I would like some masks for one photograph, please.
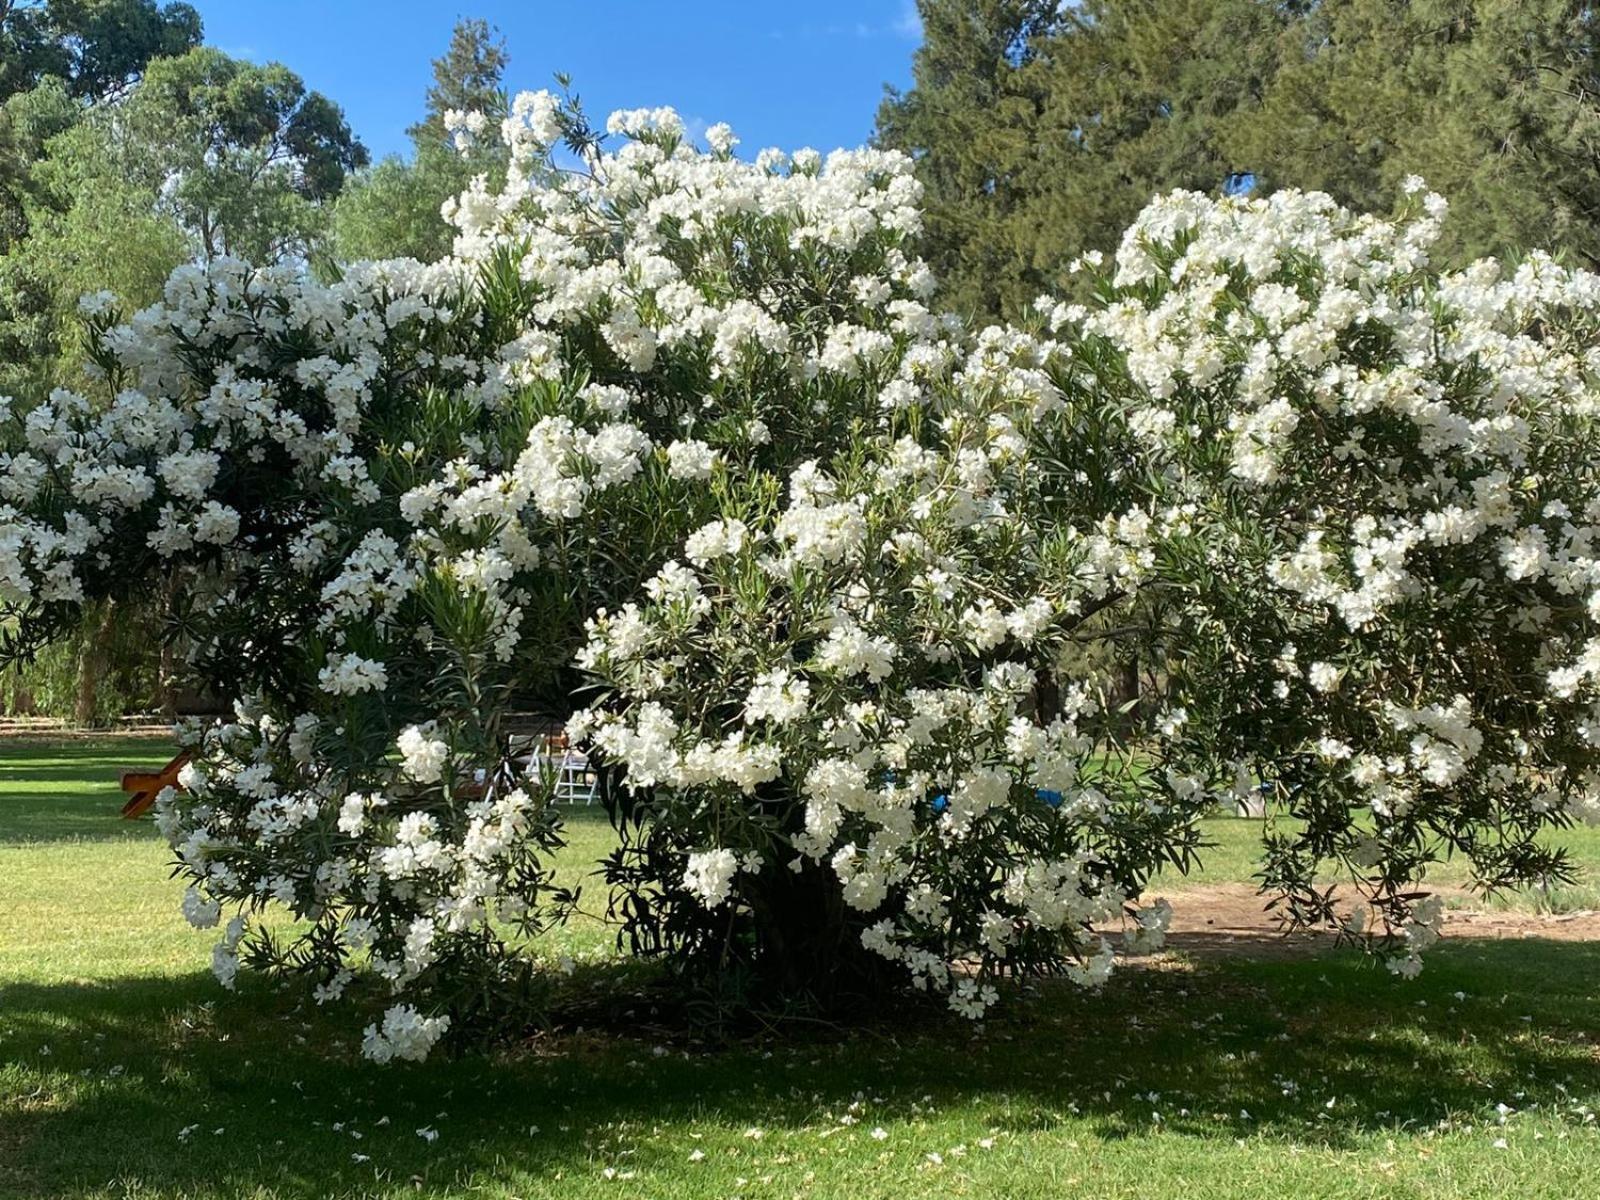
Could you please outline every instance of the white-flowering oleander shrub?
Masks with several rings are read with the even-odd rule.
[[[513,154],[504,190],[477,184],[448,208],[461,234],[447,262],[354,264],[332,284],[227,261],[175,273],[163,301],[121,323],[109,298],[85,301],[94,375],[84,390],[12,407],[0,486],[0,597],[24,653],[91,598],[175,576],[183,597],[174,625],[199,675],[240,701],[234,719],[187,732],[195,762],[161,808],[197,925],[227,924],[215,965],[226,982],[241,963],[303,974],[329,1000],[365,970],[395,994],[364,1048],[383,1061],[526,1019],[537,998],[536,937],[573,908],[549,874],[561,821],[527,748],[543,724],[565,721],[598,763],[622,844],[603,870],[633,947],[667,954],[698,982],[735,977],[751,1002],[833,999],[915,983],[977,1016],[1009,974],[1104,979],[1115,948],[1158,945],[1169,909],[1140,899],[1156,869],[1193,860],[1201,813],[1238,792],[1269,789],[1298,821],[1268,833],[1264,878],[1291,918],[1381,940],[1404,973],[1438,932],[1439,906],[1416,887],[1440,854],[1466,855],[1485,887],[1511,886],[1565,869],[1539,832],[1600,811],[1595,453],[1596,278],[1542,259],[1445,271],[1429,261],[1437,198],[1392,221],[1348,214],[1317,194],[1219,201],[1181,193],[1155,201],[1128,235],[1092,307],[1041,305],[1029,328],[972,330],[925,307],[933,281],[912,252],[918,192],[905,158],[869,151],[735,159],[724,127],[698,152],[669,109],[615,114],[608,153],[569,104],[540,93],[519,98],[502,132]],[[1144,694],[1113,695],[1108,661],[1137,663]],[[277,935],[258,916],[280,906],[301,922]],[[581,166],[557,170],[557,141]],[[463,144],[486,131],[463,115]]]
[[[684,560],[667,562],[637,602],[594,617],[581,663],[613,689],[604,701],[573,716],[568,732],[621,771],[621,790],[644,795],[638,843],[648,874],[617,873],[636,887],[654,883],[659,906],[701,908],[708,918],[682,948],[747,954],[759,976],[789,987],[830,987],[829,972],[863,949],[904,968],[903,978],[948,993],[956,1011],[978,1016],[997,995],[991,976],[1061,970],[1090,985],[1106,978],[1114,952],[1100,931],[1125,928],[1129,947],[1159,946],[1169,909],[1132,906],[1154,869],[1191,848],[1207,797],[1197,781],[1144,768],[1103,706],[1096,680],[1062,677],[1065,643],[1146,574],[1157,523],[1135,507],[1081,532],[1053,520],[1075,505],[1059,502],[1059,474],[1030,453],[1029,435],[1064,412],[1065,400],[1042,375],[1018,393],[1015,373],[1065,366],[1065,352],[1020,335],[984,336],[958,379],[950,381],[927,445],[905,436],[837,456],[833,471],[809,462],[791,474],[777,510],[732,509],[686,539]]]
[[[183,913],[197,928],[218,925],[225,905],[253,914],[269,902],[299,921],[297,933],[282,937],[260,927],[250,935],[237,915],[214,950],[213,970],[231,988],[242,959],[254,967],[308,975],[318,1003],[341,997],[363,964],[395,992],[430,991],[447,1011],[425,1018],[405,1004],[391,1009],[380,1028],[368,1029],[365,1050],[376,1058],[421,1058],[454,1020],[464,1016],[492,1030],[503,1015],[486,1008],[474,992],[492,983],[513,995],[533,995],[532,963],[506,954],[506,940],[532,938],[568,912],[576,896],[553,885],[548,858],[560,846],[559,828],[544,781],[502,777],[455,787],[442,806],[432,793],[450,749],[413,726],[400,736],[401,770],[382,792],[346,792],[343,778],[318,763],[319,722],[307,714],[286,728],[249,703],[240,703],[233,720],[183,728],[181,738],[196,758],[181,771],[181,788],[161,796],[156,819],[189,883]]]
[[[938,356],[947,329],[923,307],[932,279],[904,245],[917,228],[916,187],[903,156],[868,152],[765,154],[754,164],[692,149],[670,110],[619,115],[622,147],[602,156],[574,110],[543,94],[520,99],[503,131],[513,155],[503,191],[476,184],[450,208],[460,231],[456,257],[430,268],[409,261],[351,265],[333,284],[226,260],[175,272],[161,302],[121,323],[111,296],[85,298],[92,386],[11,411],[0,492],[0,600],[21,623],[14,653],[51,635],[85,596],[146,589],[161,575],[184,581],[177,627],[199,676],[242,701],[240,719],[198,732],[187,794],[166,799],[163,817],[196,889],[190,912],[285,905],[311,925],[285,945],[254,923],[232,927],[218,963],[274,963],[310,975],[324,998],[343,990],[354,965],[376,961],[398,990],[444,1006],[526,969],[525,939],[571,900],[550,894],[538,866],[554,835],[547,786],[525,774],[531,735],[569,714],[585,616],[633,595],[673,547],[756,469],[780,470],[859,435],[876,417],[879,389],[916,390],[919,354]],[[582,149],[583,170],[557,171],[547,157],[558,136]],[[400,1021],[396,1037],[439,1027]]]
[[[1180,476],[1191,463],[1196,540],[1209,559],[1195,587],[1166,616],[1165,655],[1188,740],[1220,769],[1237,760],[1274,783],[1305,832],[1269,838],[1266,883],[1285,892],[1294,919],[1318,923],[1335,918],[1319,875],[1362,879],[1387,927],[1404,937],[1391,967],[1409,973],[1437,929],[1439,902],[1411,903],[1425,865],[1446,852],[1464,855],[1484,888],[1512,886],[1565,868],[1534,836],[1548,824],[1597,819],[1595,694],[1582,681],[1593,658],[1597,599],[1596,384],[1600,279],[1535,255],[1510,272],[1488,261],[1448,273],[1428,260],[1444,203],[1415,184],[1415,209],[1398,224],[1343,212],[1324,197],[1287,193],[1246,205],[1178,194],[1152,205],[1126,237],[1114,267],[1118,296],[1093,315],[1057,310],[1051,318],[1108,341],[1125,360],[1147,469]]]
[[[1399,225],[1350,215],[1322,197],[1287,193],[1253,204],[1178,194],[1153,204],[1126,238],[1101,304],[1089,311],[1040,303],[1055,340],[987,330],[918,414],[938,430],[841,453],[837,470],[808,463],[788,479],[787,505],[758,514],[733,511],[691,537],[638,604],[594,620],[584,662],[614,689],[571,726],[650,797],[650,835],[678,846],[685,867],[675,889],[712,912],[741,911],[760,934],[776,873],[826,871],[864,945],[950,991],[958,1011],[982,1011],[992,975],[1058,966],[1093,980],[1110,960],[1091,930],[1126,913],[1134,945],[1156,940],[1165,910],[1130,908],[1154,868],[1193,850],[1195,817],[1228,793],[1271,789],[1305,829],[1269,835],[1265,877],[1293,919],[1396,940],[1391,967],[1410,974],[1437,933],[1441,905],[1416,890],[1428,862],[1459,852],[1489,889],[1561,872],[1563,860],[1535,840],[1548,825],[1597,817],[1596,706],[1585,690],[1596,646],[1594,343],[1597,280],[1536,257],[1505,281],[1491,263],[1442,277],[1427,264],[1438,200]],[[1100,679],[1072,677],[1071,644],[1126,641],[1160,680],[1160,698],[1132,723],[1096,710]],[[1327,877],[1354,880],[1359,903],[1335,910]]]

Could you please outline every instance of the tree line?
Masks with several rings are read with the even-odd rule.
[[[1535,247],[1561,252],[1574,265],[1600,264],[1600,75],[1595,8],[1566,0],[1081,0],[919,0],[925,40],[915,54],[911,89],[887,96],[879,115],[879,140],[914,155],[927,192],[927,256],[943,281],[945,302],[972,314],[1014,314],[1042,290],[1071,291],[1066,265],[1083,251],[1106,251],[1152,194],[1174,188],[1267,193],[1281,187],[1320,189],[1359,211],[1390,211],[1407,176],[1419,175],[1453,202],[1441,251],[1451,255],[1514,254]]]

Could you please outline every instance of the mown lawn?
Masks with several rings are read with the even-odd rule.
[[[953,1196],[1166,1198],[1303,1197],[1573,1197],[1593,1194],[1600,1165],[1600,945],[1541,941],[1453,942],[1431,955],[1421,979],[1405,984],[1349,954],[1185,962],[1121,972],[1098,996],[1048,986],[979,1031],[914,1011],[853,1037],[825,1031],[710,1047],[655,1028],[644,1010],[633,1028],[544,1039],[492,1056],[377,1069],[355,1056],[359,1021],[347,1010],[326,1014],[257,980],[224,994],[206,973],[210,938],[184,926],[153,830],[116,821],[115,769],[165,757],[159,744],[105,740],[65,744],[0,742],[0,1197],[851,1197]],[[1243,877],[1249,822],[1219,821],[1207,880]],[[573,877],[604,848],[607,831],[596,810],[574,812]],[[603,958],[610,934],[596,919],[551,950]]]
[[[1577,876],[1571,883],[1551,882],[1548,886],[1484,897],[1475,893],[1469,900],[1474,906],[1529,912],[1556,913],[1600,909],[1600,826],[1578,825],[1546,834],[1544,840],[1553,845],[1565,846]],[[1164,881],[1169,886],[1252,881],[1260,857],[1262,820],[1230,817],[1216,817],[1204,822],[1210,845],[1202,852],[1200,867],[1189,875]],[[1426,883],[1449,889],[1467,889],[1472,879],[1467,864],[1459,859],[1449,859],[1429,866]],[[1281,830],[1298,829],[1296,821],[1277,815],[1272,819]]]

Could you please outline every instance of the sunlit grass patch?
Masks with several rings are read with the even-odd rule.
[[[1600,1168],[1599,945],[1581,943],[1446,941],[1411,984],[1350,953],[1195,961],[1189,971],[1120,971],[1099,994],[1049,983],[976,1030],[930,1009],[887,1014],[866,1030],[816,1029],[718,1042],[665,1026],[643,990],[612,1005],[603,1026],[532,1038],[486,1054],[382,1068],[361,1061],[351,1012],[324,1013],[299,993],[245,977],[237,994],[220,991],[207,970],[210,937],[184,925],[162,846],[145,824],[79,834],[116,820],[115,768],[165,756],[149,744],[82,754],[48,791],[29,782],[27,762],[8,749],[0,779],[0,1197],[56,1197],[827,1197],[1064,1196],[1232,1200],[1236,1197],[1570,1197]],[[599,889],[582,906],[597,915],[552,939],[551,954],[581,957],[574,987],[616,987]],[[574,848],[560,869],[575,881],[609,846],[610,830],[599,808],[570,810]],[[1247,823],[1219,821],[1215,838],[1240,853]],[[71,834],[40,837],[54,812]],[[1220,881],[1225,858],[1207,863],[1208,880]]]

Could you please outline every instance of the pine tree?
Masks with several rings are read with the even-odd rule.
[[[1237,131],[1236,154],[1254,163],[1264,185],[1321,187],[1348,204],[1380,210],[1389,207],[1405,177],[1417,173],[1453,202],[1444,245],[1449,253],[1505,255],[1541,246],[1562,251],[1588,266],[1600,262],[1600,69],[1596,59],[1600,19],[1590,5],[1558,0],[1344,0],[1309,11],[1302,40],[1314,53],[1289,44],[1258,121]]]
[[[455,23],[446,52],[432,62],[433,82],[425,95],[426,117],[406,130],[419,152],[429,143],[448,149],[448,135],[445,130],[444,115],[448,110],[481,111],[495,121],[504,115],[507,103],[502,79],[511,59],[498,29],[481,18],[464,18]]]
[[[1045,99],[1035,153],[1016,220],[1024,286],[1013,290],[1011,309],[1044,291],[1072,291],[1065,269],[1072,259],[1088,250],[1112,251],[1121,233],[1155,193],[1179,187],[1213,193],[1253,171],[1253,162],[1236,157],[1230,146],[1233,129],[1253,119],[1273,74],[1272,56],[1261,52],[1274,44],[1294,17],[1289,7],[1252,0],[1094,0],[1074,8],[1039,52],[1036,69]]]
[[[878,142],[916,157],[923,184],[927,258],[945,285],[945,303],[970,314],[998,312],[1019,255],[1011,220],[1026,190],[1043,97],[1032,90],[1035,49],[1058,20],[1055,0],[920,0],[924,40],[913,60],[914,88],[903,94],[890,91],[879,111]]]
[[[879,141],[912,152],[929,195],[925,251],[943,279],[945,302],[973,314],[1013,316],[1040,291],[1072,292],[1068,263],[1085,250],[1111,251],[1119,232],[1155,193],[1181,187],[1213,193],[1242,184],[1263,193],[1285,186],[1322,189],[1352,207],[1383,212],[1393,204],[1406,177],[1417,173],[1454,202],[1444,237],[1448,253],[1508,255],[1543,246],[1588,263],[1600,262],[1600,71],[1597,65],[1597,15],[1589,5],[1561,0],[1092,0],[1069,6],[1001,0],[922,0],[927,43],[915,55],[913,89],[887,98],[879,117]]]

